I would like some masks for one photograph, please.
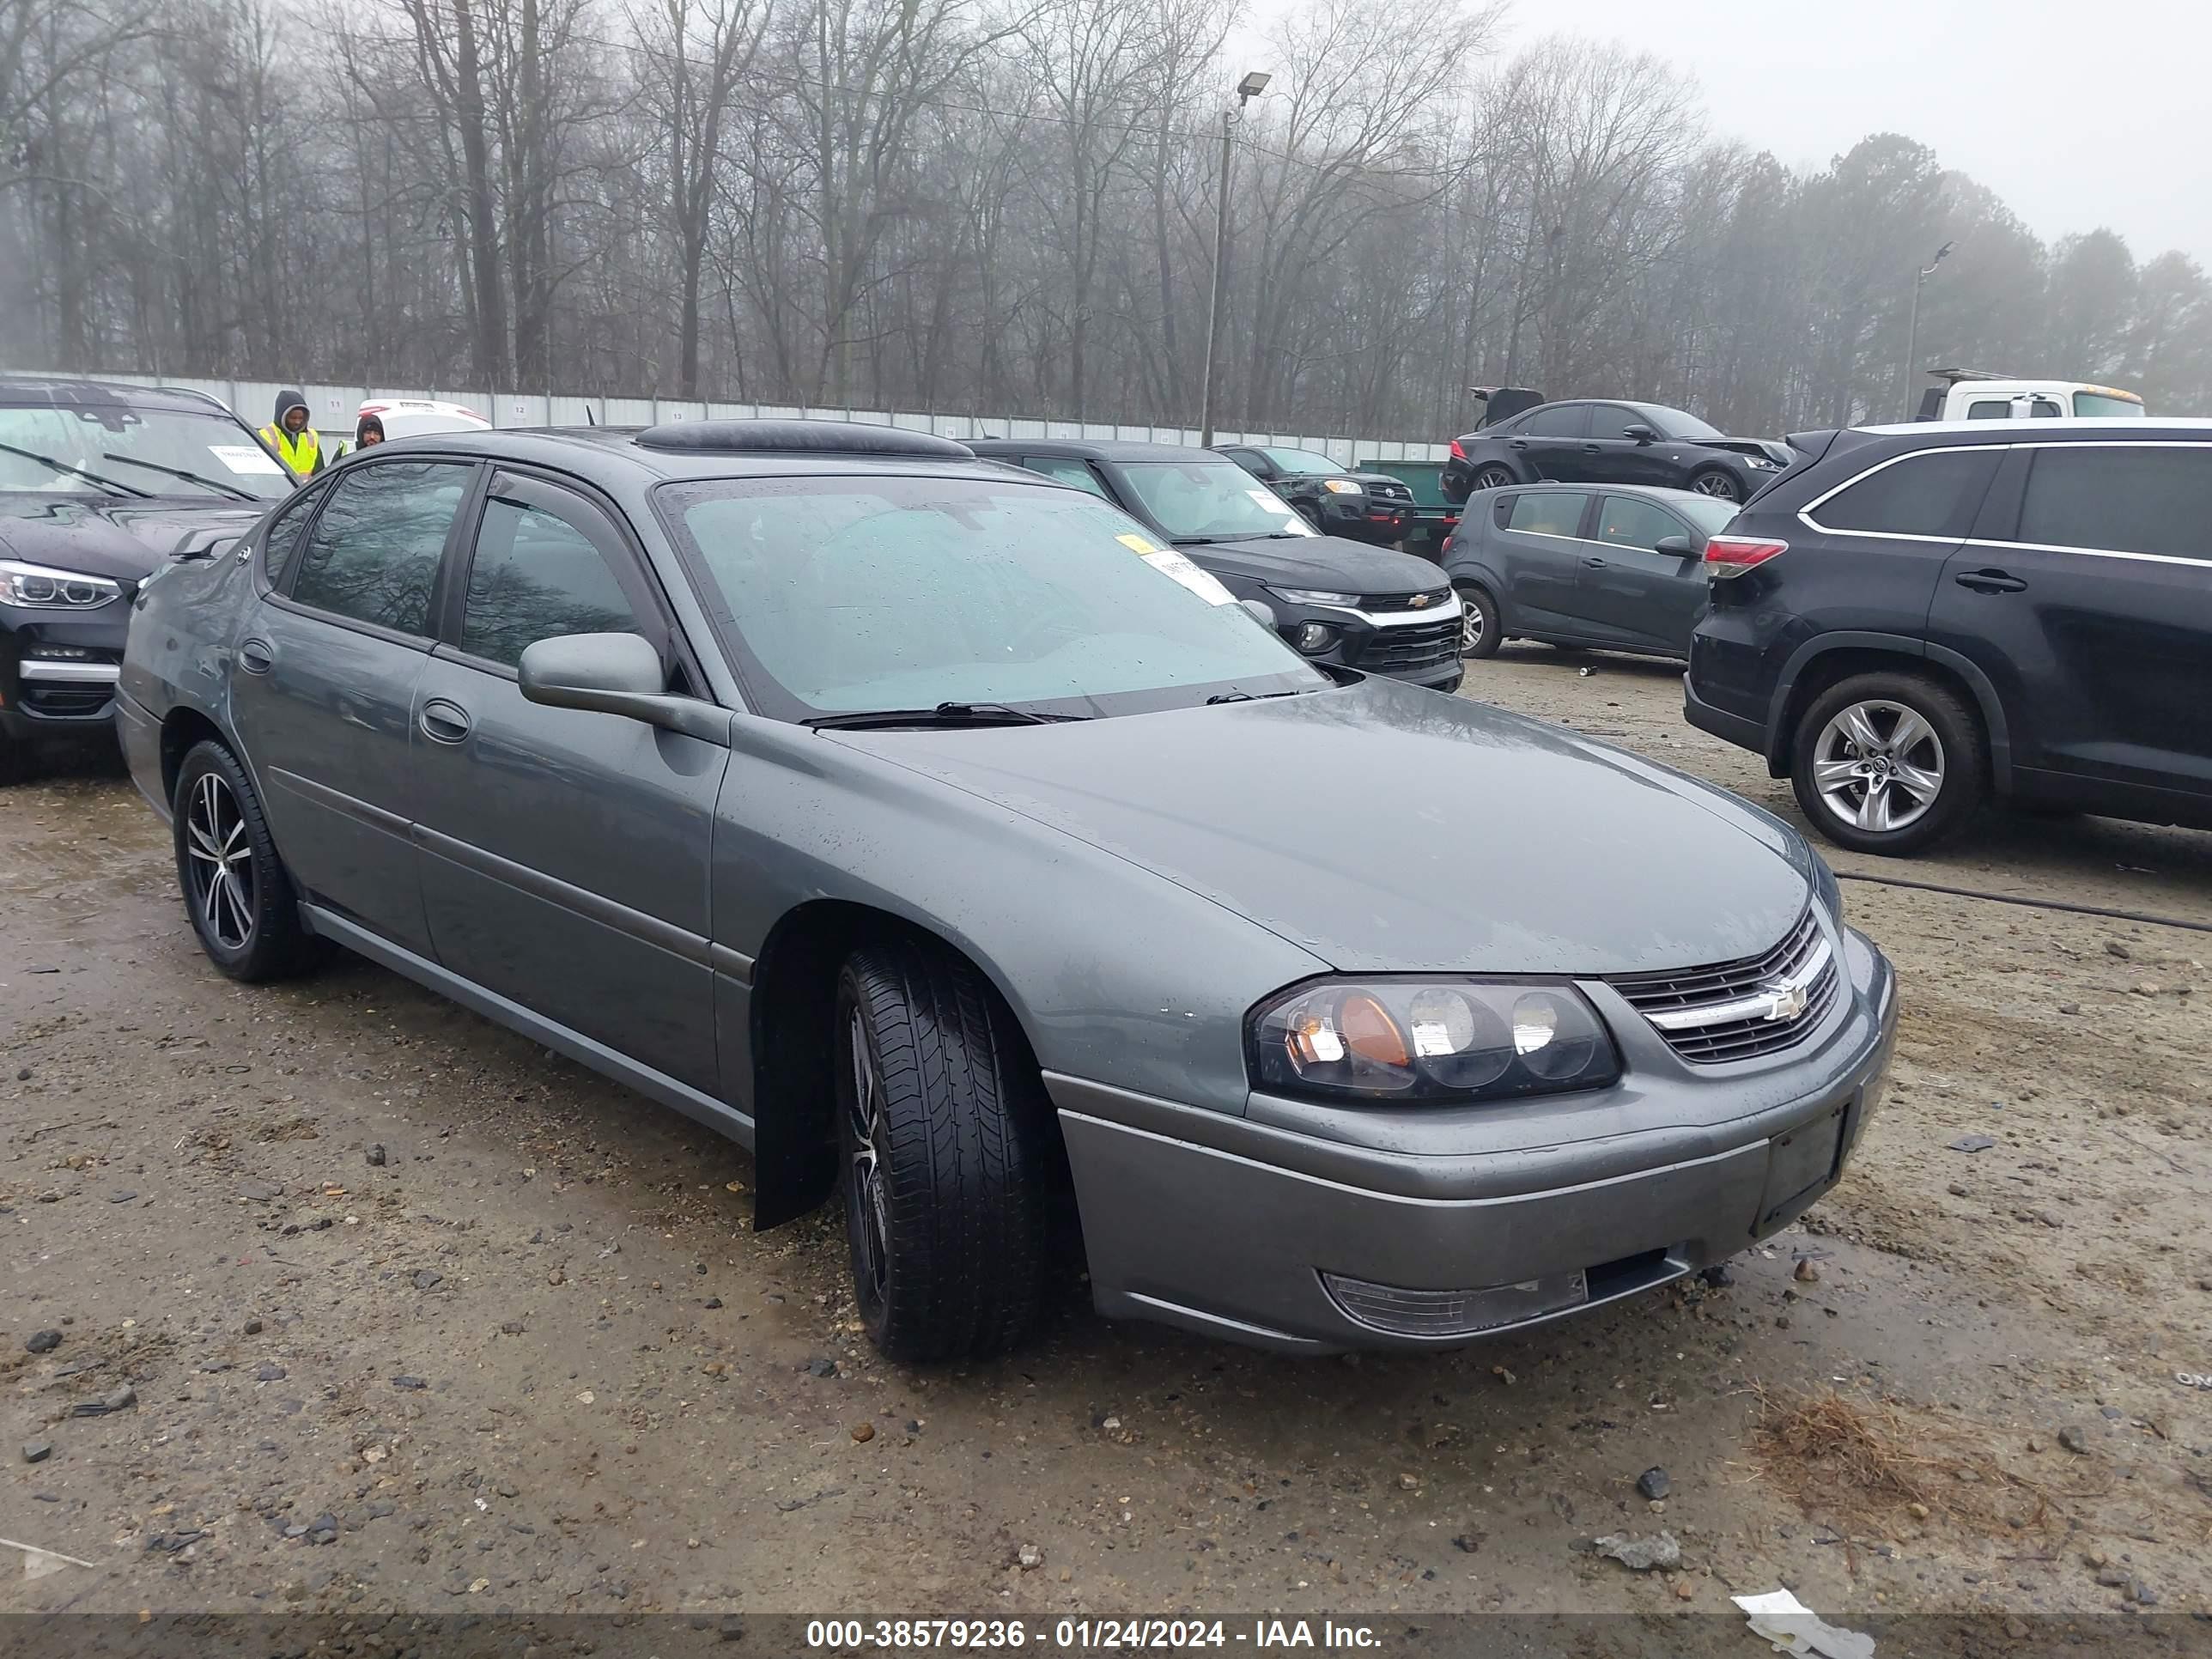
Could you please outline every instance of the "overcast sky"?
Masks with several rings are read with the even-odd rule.
[[[1697,76],[1714,131],[1768,149],[1791,167],[1816,169],[1871,131],[1894,131],[1931,146],[1942,162],[1989,185],[2045,240],[2106,224],[2125,236],[2138,262],[2176,246],[2212,267],[2212,0],[1765,0],[1750,5],[1715,0],[1514,0],[1504,48],[1510,52],[1548,33],[1571,32],[1650,51]],[[1285,0],[1258,0],[1262,16]]]

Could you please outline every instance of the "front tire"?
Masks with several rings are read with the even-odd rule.
[[[1718,500],[1739,504],[1744,499],[1745,492],[1741,483],[1730,472],[1720,468],[1712,468],[1695,473],[1687,483],[1692,491]]]
[[[875,1346],[896,1361],[924,1362],[990,1355],[1013,1346],[1033,1320],[1041,1296],[1046,1252],[1047,1168],[1042,1090],[1010,1015],[972,964],[939,946],[894,939],[857,951],[842,966],[836,1000],[836,1081],[842,1197],[860,1319]]]
[[[1955,691],[1919,675],[1875,672],[1844,679],[1813,701],[1798,723],[1793,743],[1791,779],[1800,809],[1826,838],[1850,850],[1890,856],[1915,853],[1954,832],[1978,807],[1987,793],[1986,745],[1979,716]]]
[[[307,971],[328,957],[329,943],[308,933],[301,921],[296,892],[275,848],[255,790],[236,758],[221,743],[204,739],[187,752],[179,769],[172,807],[176,864],[188,915],[207,957],[227,976],[249,982],[285,978]]]
[[[1502,621],[1494,596],[1481,584],[1471,581],[1455,584],[1462,605],[1461,655],[1463,659],[1479,659],[1494,657],[1503,641]]]

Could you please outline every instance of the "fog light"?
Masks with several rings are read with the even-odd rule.
[[[93,653],[87,648],[79,647],[34,643],[23,647],[21,654],[24,658],[52,660],[82,660],[89,659]]]
[[[1518,1324],[1581,1306],[1590,1299],[1586,1273],[1579,1269],[1510,1285],[1440,1291],[1393,1286],[1322,1272],[1320,1276],[1331,1297],[1347,1316],[1362,1325],[1393,1334],[1417,1337],[1454,1337]]]
[[[1308,654],[1316,654],[1329,648],[1335,638],[1335,629],[1326,623],[1309,622],[1299,625],[1295,640],[1297,648]]]

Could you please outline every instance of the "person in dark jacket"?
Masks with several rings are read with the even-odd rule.
[[[367,413],[361,416],[357,423],[354,447],[358,450],[385,441],[386,434],[380,415]]]
[[[280,392],[276,400],[273,422],[259,429],[259,434],[297,480],[302,480],[321,471],[324,462],[319,435],[311,426],[307,404],[298,390],[288,388]]]

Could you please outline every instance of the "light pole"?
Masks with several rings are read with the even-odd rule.
[[[1937,249],[1930,263],[1917,273],[1911,302],[1907,349],[1905,361],[1905,395],[1903,418],[1910,422],[1914,415],[1912,405],[1913,378],[1917,356],[1917,318],[1921,292],[1928,279],[1952,250],[1954,244],[1948,240]]]
[[[1212,270],[1206,336],[1201,395],[1201,445],[1206,447],[1212,445],[1218,331],[1224,279],[1231,171],[1233,128],[1249,101],[1264,90],[1272,77],[1265,71],[1249,71],[1236,86],[1239,101],[1235,110],[1224,110],[1220,175],[1214,234]]]

